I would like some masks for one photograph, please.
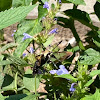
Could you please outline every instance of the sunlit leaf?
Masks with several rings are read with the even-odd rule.
[[[99,100],[100,98],[100,94],[99,89],[96,89],[96,92],[94,93],[95,94],[87,95],[81,99],[79,100]]]
[[[84,65],[94,65],[98,63],[100,63],[100,53],[97,51],[91,48],[87,49],[84,53],[84,55],[80,56],[80,57],[79,60],[80,58],[80,63]]]
[[[37,5],[33,5],[31,6],[25,6],[12,9],[7,10],[3,12],[0,12],[0,29],[2,29],[8,26],[20,21],[26,17],[26,15]]]
[[[84,1],[85,0],[65,0],[68,1],[77,5],[86,5]]]
[[[54,77],[58,77],[68,79],[72,81],[77,82],[77,79],[75,78],[70,74],[65,74],[56,76]]]
[[[36,86],[36,90],[39,86],[39,82],[40,84],[39,79],[40,78],[36,77],[36,85],[35,82],[35,77],[33,77],[32,72],[32,70],[28,69],[25,73],[24,77],[23,78],[23,83],[25,87],[26,88],[31,91],[35,92],[35,84]]]

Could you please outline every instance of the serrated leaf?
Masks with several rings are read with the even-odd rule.
[[[27,20],[22,23],[21,24],[22,27],[20,27],[15,35],[15,39],[18,44],[18,46],[14,53],[14,55],[18,57],[22,56],[23,51],[24,51],[32,40],[33,39],[27,39],[23,41],[22,40],[23,36],[24,38],[23,34],[24,32],[29,34],[29,35],[33,36],[40,32],[42,29],[42,27],[39,21],[38,20],[38,19],[31,21],[27,21]]]
[[[28,66],[29,65],[25,60],[15,56],[8,55],[8,57],[7,57],[10,62],[11,60],[12,64],[16,64],[20,66]]]
[[[96,92],[94,94],[90,95],[85,95],[87,96],[79,100],[100,100],[100,94],[99,89],[96,89]]]
[[[0,66],[12,64],[14,62],[7,60],[2,60],[4,61],[0,61]]]
[[[91,28],[92,29],[98,30],[98,27],[97,27],[93,25],[88,13],[84,11],[82,11],[78,9],[70,9],[63,12],[65,13],[65,14],[70,17],[76,20],[77,20],[83,24]]]
[[[94,65],[98,63],[100,63],[100,53],[97,51],[91,48],[89,49],[87,49],[84,53],[84,55],[80,56],[80,57],[79,60],[80,58],[80,63],[84,65]]]
[[[33,1],[31,0],[13,0],[12,5],[13,7],[26,6],[31,5],[29,4]]]
[[[17,43],[9,43],[5,45],[1,48],[0,47],[0,52],[3,52],[9,48],[17,46]]]
[[[26,17],[26,15],[37,5],[33,5],[31,6],[25,6],[12,9],[7,10],[3,12],[0,12],[0,29],[2,29],[8,26],[20,21]]]
[[[77,82],[77,79],[75,78],[70,74],[65,74],[56,76],[54,77],[58,77],[68,79],[74,82]]]
[[[68,1],[77,5],[86,5],[84,1],[85,0],[65,0]]]
[[[34,92],[35,92],[35,77],[33,77],[32,72],[32,70],[28,69],[25,73],[24,77],[23,78],[23,83],[25,87],[26,88],[31,91]],[[40,84],[39,80],[38,76],[37,78],[36,76],[36,90],[39,86],[39,82]]]
[[[90,72],[90,76],[92,77],[96,75],[100,74],[100,70],[94,70]]]
[[[94,6],[94,9],[95,13],[99,19],[100,21],[100,1],[98,2],[96,2]]]

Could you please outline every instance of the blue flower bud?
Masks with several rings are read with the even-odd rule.
[[[45,2],[43,6],[43,8],[47,8],[49,10],[50,7],[49,6],[48,2]]]

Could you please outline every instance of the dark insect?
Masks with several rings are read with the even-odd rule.
[[[56,52],[52,53],[52,52],[47,53],[47,54],[45,57],[44,54],[39,55],[35,58],[37,58],[37,60],[34,65],[33,70],[33,75],[37,74],[39,70],[39,68],[47,62],[51,62],[50,61],[51,58],[53,62],[57,61],[61,62],[65,60],[65,59],[69,59],[73,54],[72,52],[65,51],[61,52]]]
[[[73,54],[74,53],[66,51],[60,52],[51,52],[48,50],[46,50],[43,54],[36,56],[36,60],[37,59],[34,65],[33,70],[33,75],[37,74],[39,72],[39,68],[47,62],[48,63],[49,63],[51,59],[52,62],[57,62],[55,61],[60,62],[61,62],[65,60],[65,59],[69,59]],[[53,50],[62,42],[61,40],[55,47],[54,49],[53,47]]]

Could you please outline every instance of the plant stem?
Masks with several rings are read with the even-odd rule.
[[[72,19],[70,19],[71,25],[70,23],[70,28],[78,44],[81,50],[85,50],[85,47],[83,45],[82,41],[81,41],[77,32],[74,25],[74,20]]]
[[[35,96],[36,94],[36,74],[35,76]]]
[[[57,100],[55,91],[54,94],[54,100]]]

